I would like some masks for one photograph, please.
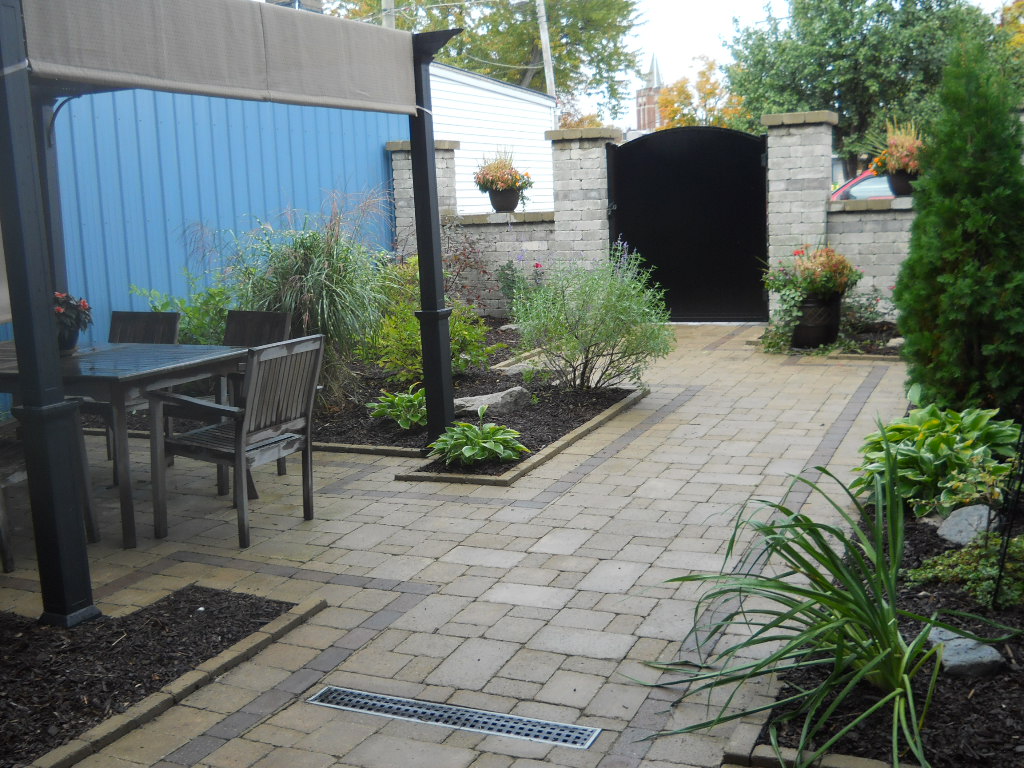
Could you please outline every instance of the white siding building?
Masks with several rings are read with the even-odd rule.
[[[432,63],[430,68],[435,140],[460,141],[460,149],[455,152],[456,188],[459,214],[491,213],[488,196],[478,190],[473,180],[473,174],[483,161],[500,150],[511,151],[515,165],[520,171],[529,172],[535,183],[528,193],[527,211],[552,211],[554,204],[551,142],[544,138],[544,133],[555,128],[555,99],[542,93],[441,64]]]

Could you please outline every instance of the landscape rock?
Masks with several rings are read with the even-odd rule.
[[[517,386],[501,392],[455,399],[454,403],[456,416],[467,416],[476,417],[478,410],[481,406],[487,406],[487,418],[508,414],[526,406],[531,403],[531,393],[523,387]]]
[[[965,678],[973,678],[991,675],[999,671],[1005,664],[1003,657],[996,649],[947,629],[936,627],[930,633],[929,642],[932,647],[940,643],[944,644],[942,665],[946,672],[953,676]]]
[[[537,366],[529,361],[523,361],[506,366],[499,369],[500,373],[507,376],[526,373],[540,370]]]
[[[938,535],[944,539],[960,546],[965,546],[988,527],[989,518],[992,513],[989,507],[983,504],[977,504],[954,510],[946,520],[942,522],[937,531]]]
[[[905,341],[903,337],[897,337],[890,338],[886,343],[886,347],[891,348],[898,348],[903,346]]]

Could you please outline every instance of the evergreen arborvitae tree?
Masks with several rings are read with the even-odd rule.
[[[954,46],[940,92],[941,112],[931,129],[922,158],[923,175],[915,185],[914,204],[917,214],[912,230],[909,254],[901,270],[894,294],[911,382],[921,384],[924,401],[957,408],[972,406],[998,407],[1007,415],[1020,416],[1024,390],[1024,177],[1018,95],[980,44],[967,42]]]

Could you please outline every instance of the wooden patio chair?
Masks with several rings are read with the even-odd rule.
[[[250,543],[248,519],[248,474],[250,469],[298,452],[302,452],[303,519],[313,519],[312,458],[311,419],[324,348],[324,336],[316,335],[249,349],[241,394],[244,399],[244,407],[217,403],[159,390],[147,393],[150,403],[152,480],[155,536],[160,539],[167,535],[167,457],[178,455],[233,468],[234,500],[238,515],[239,546],[245,549]],[[179,406],[191,416],[202,414],[216,423],[179,434],[166,434],[164,426],[164,404]]]
[[[144,343],[177,344],[180,324],[180,314],[176,312],[130,311],[112,311],[108,342],[113,343]],[[108,402],[79,398],[80,413],[98,416],[104,420],[106,434],[107,458],[113,460],[113,484],[117,485],[117,457],[114,453],[113,447],[114,443],[112,426],[113,414],[112,404]],[[129,410],[137,410],[148,407],[148,402],[144,397],[125,404]]]

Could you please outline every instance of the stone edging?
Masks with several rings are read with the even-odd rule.
[[[543,464],[572,444],[632,406],[648,395],[650,391],[646,386],[637,390],[585,423],[516,465],[505,473],[496,476],[449,473],[435,473],[413,472],[396,474],[395,480],[419,482],[430,482],[453,483],[507,487],[530,471]]]
[[[124,712],[110,717],[63,745],[38,758],[31,763],[31,768],[68,768],[98,752],[131,731],[152,720],[199,689],[255,655],[324,609],[328,604],[321,598],[306,600],[221,652],[134,705]]]
[[[765,711],[740,720],[736,728],[728,741],[723,753],[723,760],[721,768],[780,768],[780,762],[771,746],[766,744],[757,745],[761,730],[771,711]],[[838,754],[827,754],[814,764],[818,768],[892,768],[889,763],[867,758]],[[791,748],[781,748],[784,768],[789,768],[796,763],[797,751]],[[902,768],[919,768],[915,765],[901,763]]]

